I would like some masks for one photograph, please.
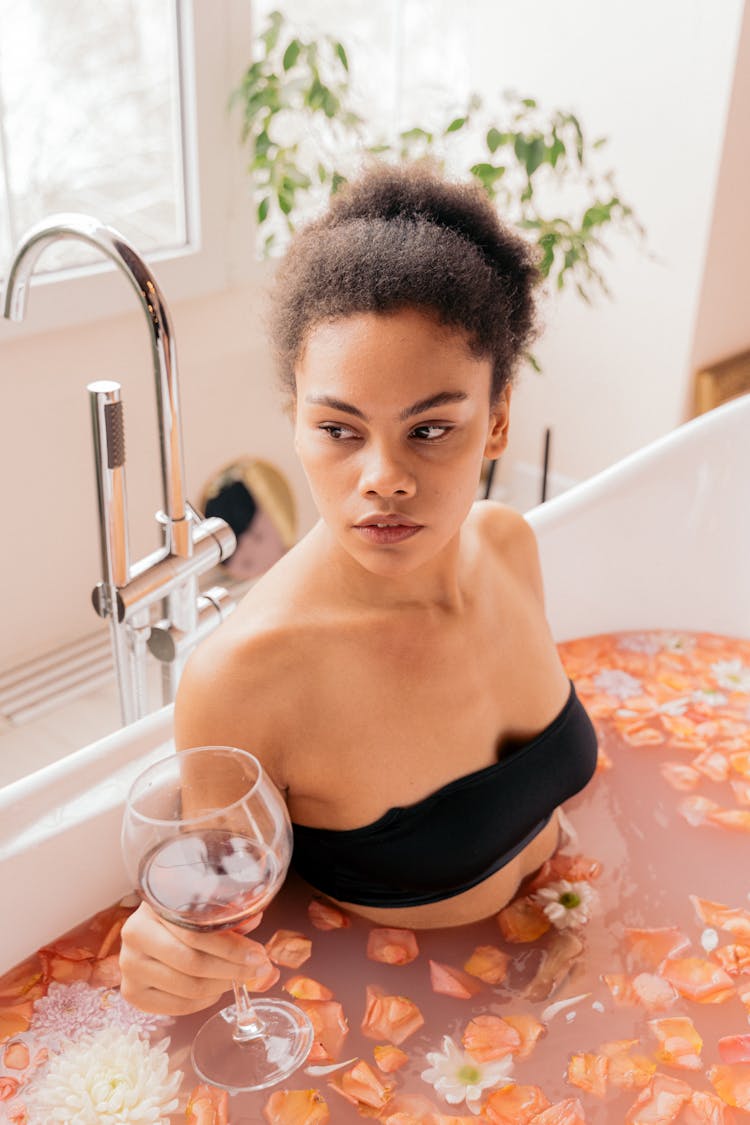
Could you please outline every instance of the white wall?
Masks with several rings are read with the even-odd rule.
[[[742,8],[741,0],[565,0],[470,0],[462,6],[440,5],[461,22],[463,40],[472,54],[468,77],[487,92],[512,86],[551,105],[577,109],[592,137],[605,133],[623,196],[636,207],[649,232],[649,243],[660,262],[647,261],[627,243],[618,243],[607,273],[616,299],[588,309],[570,297],[549,306],[547,336],[537,349],[545,375],[527,375],[516,393],[510,449],[500,474],[509,474],[513,461],[539,463],[544,426],[553,425],[553,469],[572,478],[585,478],[680,423],[691,369],[692,340],[702,295],[704,262],[713,263],[714,197],[720,166],[731,199],[731,162],[739,144],[740,123],[729,136],[731,151],[720,163]],[[0,326],[0,670],[92,630],[96,625],[88,594],[99,577],[94,475],[85,384],[97,377],[123,381],[133,554],[144,553],[159,541],[150,514],[160,504],[154,399],[146,332],[139,311],[116,319],[40,334],[31,292],[28,326]],[[253,284],[204,299],[173,304],[183,400],[188,486],[194,500],[212,469],[242,452],[269,457],[288,473],[301,503],[303,529],[314,517],[292,450],[290,428],[276,406],[262,331],[259,295],[266,278],[261,270]],[[719,327],[710,347],[723,351],[722,339],[738,321],[733,311],[727,327]],[[720,294],[704,306],[712,324],[724,306]],[[745,43],[739,64],[746,81],[750,71],[750,48]],[[711,273],[720,286],[721,268]]]

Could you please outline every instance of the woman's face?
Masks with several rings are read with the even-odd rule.
[[[475,499],[483,457],[500,455],[507,441],[509,389],[492,410],[489,405],[491,362],[471,355],[462,333],[442,326],[421,311],[409,309],[385,315],[361,314],[317,326],[311,331],[296,370],[295,444],[322,519],[348,554],[373,574],[406,574],[435,556],[457,533]]]

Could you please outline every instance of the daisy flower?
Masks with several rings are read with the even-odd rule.
[[[566,880],[560,880],[540,889],[532,896],[532,900],[541,906],[548,919],[559,929],[582,926],[588,922],[594,899],[594,892],[586,882],[570,882]]]
[[[24,1091],[29,1125],[133,1125],[165,1125],[178,1106],[177,1094],[182,1077],[181,1071],[169,1074],[168,1039],[152,1047],[132,1028],[125,1033],[111,1026],[67,1045],[62,1053],[53,1056],[44,1071]]]
[[[458,1047],[450,1036],[443,1036],[442,1051],[428,1052],[426,1058],[430,1066],[420,1074],[422,1079],[433,1086],[436,1092],[452,1106],[465,1101],[472,1114],[479,1114],[482,1094],[485,1090],[511,1083],[510,1073],[513,1066],[512,1054],[508,1054],[499,1059],[481,1063]]]
[[[643,688],[642,682],[628,673],[618,669],[604,669],[596,675],[593,682],[596,689],[612,697],[624,700],[642,694]]]
[[[750,667],[745,666],[739,658],[733,660],[716,662],[710,667],[715,679],[719,686],[727,690],[735,692],[750,693]]]

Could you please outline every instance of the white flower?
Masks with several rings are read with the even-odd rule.
[[[641,695],[643,691],[643,685],[640,681],[626,672],[616,669],[602,669],[593,680],[594,685],[598,690],[618,699],[627,699],[631,697]]]
[[[109,1026],[68,1045],[62,1053],[54,1055],[38,1079],[33,1080],[25,1094],[29,1125],[123,1125],[168,1125],[169,1115],[178,1108],[177,1092],[183,1075],[179,1071],[169,1074],[168,1039],[153,1047],[138,1034],[138,1029],[134,1027],[125,1032]]]
[[[716,690],[706,689],[699,689],[691,693],[691,700],[700,705],[711,708],[724,706],[727,702],[727,697],[722,693]]]
[[[711,670],[719,686],[734,692],[750,693],[750,667],[745,666],[738,657],[733,660],[716,662],[711,666]]]
[[[582,881],[573,883],[566,880],[560,880],[538,890],[532,897],[543,909],[546,916],[559,929],[581,926],[588,922],[594,899],[594,893],[588,883]]]
[[[450,1036],[443,1036],[443,1052],[427,1052],[426,1059],[430,1065],[421,1075],[423,1080],[433,1085],[435,1090],[451,1105],[457,1105],[464,1100],[472,1113],[479,1114],[482,1091],[501,1085],[506,1086],[514,1080],[509,1076],[513,1066],[513,1059],[510,1053],[500,1059],[481,1063],[459,1048]]]

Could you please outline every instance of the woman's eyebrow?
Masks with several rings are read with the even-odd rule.
[[[469,397],[465,391],[443,391],[416,402],[402,411],[399,416],[399,420],[403,421],[413,416],[446,404],[464,401]],[[319,395],[309,395],[305,397],[305,402],[312,405],[323,405],[342,412],[351,414],[367,422],[371,420],[358,407],[330,395],[323,394]]]

